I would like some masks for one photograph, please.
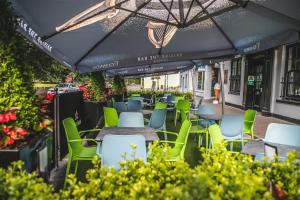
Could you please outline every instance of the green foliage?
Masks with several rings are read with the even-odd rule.
[[[53,200],[58,199],[59,195],[53,192],[53,187],[48,185],[44,183],[42,179],[37,177],[36,173],[28,173],[23,169],[23,165],[21,161],[12,164],[7,170],[0,168],[0,199],[5,199],[14,200],[21,199],[25,200],[38,199]]]
[[[173,162],[168,162],[164,160],[166,153],[170,147],[155,143],[150,147],[147,164],[141,160],[131,161],[126,161],[126,157],[120,162],[121,170],[117,171],[113,168],[104,167],[100,168],[100,161],[97,157],[93,160],[94,168],[89,170],[86,175],[86,182],[78,182],[74,175],[69,175],[67,189],[54,194],[52,187],[45,184],[34,174],[28,174],[23,170],[21,163],[15,163],[6,170],[0,168],[0,199],[100,199],[219,199],[272,199],[278,195],[270,192],[270,182],[284,190],[283,199],[299,199],[299,193],[300,165],[295,153],[289,154],[288,159],[283,162],[263,162],[253,161],[251,157],[243,154],[233,154],[227,151],[221,146],[207,152],[203,149],[201,150],[203,159],[199,165],[193,168],[183,161]]]
[[[125,83],[124,78],[123,78],[119,75],[115,75],[113,79],[113,93],[119,95],[121,95],[125,93],[126,91],[126,87]]]
[[[5,27],[5,29],[0,28],[0,113],[12,107],[18,107],[19,109],[16,114],[18,115],[16,123],[17,126],[25,128],[29,128],[32,124],[37,122],[38,118],[37,116],[38,108],[34,104],[34,93],[32,81],[33,74],[32,73],[32,68],[24,63],[24,52],[26,52],[26,45],[23,40],[15,31],[16,26],[16,22],[13,14],[10,8],[8,3],[6,1],[0,0],[1,16],[0,15],[1,22],[1,27]]]
[[[159,97],[159,96],[163,96],[165,93],[174,94],[176,96],[185,96],[189,99],[192,99],[192,93],[190,92],[186,92],[170,91],[160,91],[154,90],[156,91],[146,90],[137,90],[133,91],[128,91],[128,93],[129,97],[132,93],[137,93],[142,95],[140,96],[152,96],[150,95],[154,94]]]
[[[94,92],[94,96],[95,100],[99,101],[103,101],[103,93],[105,92],[106,86],[105,79],[102,71],[98,71],[90,74],[90,82],[92,89]]]

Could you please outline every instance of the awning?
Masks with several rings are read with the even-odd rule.
[[[108,70],[138,66],[154,65],[159,63],[174,62],[198,59],[211,59],[238,54],[245,54],[260,51],[283,44],[299,41],[300,19],[300,0],[294,0],[165,0],[72,0],[11,0],[13,6],[19,16],[20,32],[47,53],[67,67],[85,73],[100,70]]]

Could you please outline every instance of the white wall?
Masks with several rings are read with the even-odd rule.
[[[286,60],[286,48],[287,47],[283,46],[275,50],[274,54],[274,58],[273,63],[274,61],[273,71],[272,78],[273,76],[272,83],[271,106],[271,113],[277,114],[278,115],[285,116],[291,118],[300,120],[300,106],[294,105],[278,102],[276,102],[276,99],[280,99],[282,97],[280,97],[282,89],[282,84],[280,84],[281,81],[284,76]]]
[[[190,70],[182,72],[179,73],[180,76],[179,81],[180,79],[181,81],[183,76],[184,78],[184,85],[180,80],[180,91],[183,92],[193,92],[193,82],[192,77],[193,73],[193,69]],[[184,86],[187,85],[187,87]]]
[[[243,102],[244,83],[245,73],[245,57],[242,58],[241,73],[241,83],[240,94],[238,95],[234,94],[230,94],[229,92],[230,88],[230,83],[231,65],[231,61],[225,61],[220,64],[223,64],[224,70],[228,70],[228,77],[227,84],[224,84],[224,90],[225,102],[237,105],[242,106]]]

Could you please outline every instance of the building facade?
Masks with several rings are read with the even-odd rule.
[[[229,105],[243,109],[253,108],[266,116],[272,116],[296,123],[300,123],[300,42],[294,44],[284,45],[276,48],[253,54],[248,55],[238,56],[231,60],[212,65],[208,65],[200,67],[196,70],[183,73],[180,74],[181,83],[180,87],[182,91],[193,91],[193,85],[195,98],[214,99],[213,88],[215,82],[220,82],[220,66],[224,67],[224,89],[225,103]]]

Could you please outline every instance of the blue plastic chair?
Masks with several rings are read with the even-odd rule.
[[[165,109],[154,109],[151,115],[150,122],[149,120],[148,126],[156,130],[161,130],[165,131],[166,129],[166,120],[167,110]],[[164,139],[167,140],[167,135],[168,134],[164,133]]]
[[[119,170],[120,166],[119,162],[122,160],[133,160],[142,158],[145,163],[147,160],[146,148],[146,144],[145,137],[141,135],[105,135],[103,139],[102,145],[101,160],[101,166],[113,167],[117,170]]]
[[[223,115],[220,127],[222,132],[222,134],[225,140],[231,141],[230,148],[231,152],[232,150],[234,141],[241,141],[241,145],[243,148],[244,143],[243,138],[243,134],[244,116],[242,115]]]
[[[115,102],[114,105],[114,107],[117,111],[119,113],[127,111],[127,107],[125,103],[126,102]]]
[[[140,100],[129,100],[127,106],[127,110],[130,111],[138,111],[142,109],[142,104]]]
[[[299,147],[300,147],[300,126],[298,125],[282,124],[276,123],[272,123],[270,124],[269,124],[267,129],[264,141],[267,142],[275,143],[292,146]]]
[[[213,107],[205,105],[199,105],[196,111],[199,114],[211,115],[215,115],[216,113]],[[216,123],[215,122],[214,120],[201,120],[200,119],[199,124],[202,128],[207,128],[212,125]]]
[[[144,121],[143,114],[139,112],[122,112],[119,117],[119,120],[118,127],[144,127]]]

